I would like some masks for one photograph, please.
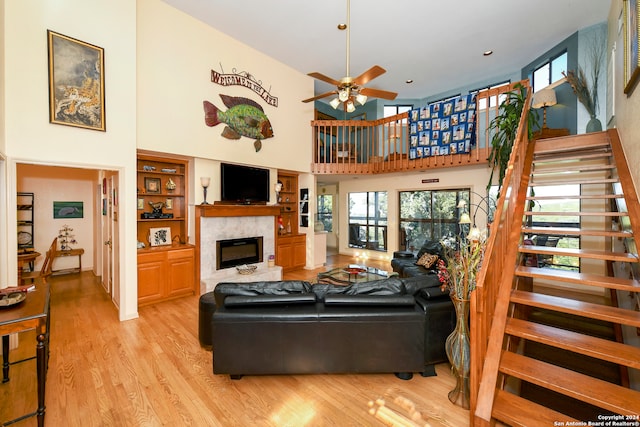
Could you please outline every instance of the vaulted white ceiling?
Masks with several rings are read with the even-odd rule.
[[[371,0],[351,0],[351,36],[350,73],[353,78],[377,63],[388,71],[365,86],[398,92],[398,98],[421,98],[518,70],[576,31],[607,20],[611,0],[397,0],[393,1]],[[163,0],[169,4],[189,14],[232,37],[303,73],[318,72],[338,80],[346,74],[346,32],[337,29],[337,24],[346,22],[346,0],[311,1],[307,0]],[[334,87],[318,81],[315,85],[316,94],[330,91]],[[492,50],[493,54],[485,57],[482,52]],[[413,84],[405,84],[406,79],[413,79]]]

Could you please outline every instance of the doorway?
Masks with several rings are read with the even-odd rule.
[[[22,163],[16,163],[16,188],[18,192],[25,191],[34,193],[33,224],[33,243],[35,251],[44,254],[53,238],[66,226],[74,236],[71,248],[85,250],[80,261],[77,257],[62,257],[54,260],[53,270],[64,270],[78,267],[81,261],[82,270],[91,270],[93,274],[103,280],[103,287],[117,306],[119,297],[116,264],[110,260],[117,259],[117,247],[111,243],[117,240],[117,198],[117,185],[119,173],[117,171],[61,166],[50,166]],[[69,215],[70,209],[56,212],[55,206],[72,206],[76,209]],[[34,268],[39,269],[44,257],[37,259]],[[109,262],[104,262],[106,256]],[[112,244],[106,245],[107,240]]]

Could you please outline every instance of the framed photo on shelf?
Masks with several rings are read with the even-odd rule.
[[[50,123],[79,127],[94,130],[105,131],[104,64],[104,49],[100,47],[49,30],[47,31],[48,45],[49,107]],[[85,99],[80,104],[77,99]]]
[[[149,244],[153,247],[157,246],[170,245],[171,243],[171,231],[170,227],[160,227],[156,228],[149,228]]]
[[[137,209],[139,210],[143,210],[144,208],[144,199],[142,198],[138,198],[137,201]]]
[[[145,177],[144,180],[145,188],[145,192],[148,193],[155,193],[157,194],[161,192],[161,179],[159,178],[155,178]]]

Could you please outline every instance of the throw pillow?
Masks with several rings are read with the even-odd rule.
[[[418,260],[415,264],[421,266],[423,266],[428,269],[432,267],[436,263],[438,259],[438,255],[425,253]]]

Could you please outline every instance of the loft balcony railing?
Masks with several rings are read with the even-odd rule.
[[[414,159],[409,159],[410,141],[408,126],[408,112],[389,117],[370,121],[362,120],[315,120],[311,122],[313,154],[311,172],[315,174],[373,174],[409,171],[421,171],[429,169],[474,165],[488,163],[491,134],[490,123],[497,114],[500,104],[506,97],[506,93],[514,89],[516,83],[478,92],[476,98],[476,143],[469,153],[443,155]]]

